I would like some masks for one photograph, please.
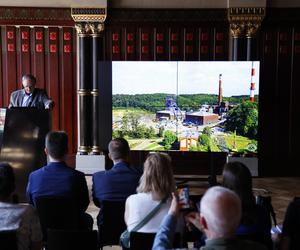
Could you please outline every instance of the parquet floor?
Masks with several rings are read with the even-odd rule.
[[[268,190],[272,198],[272,204],[275,211],[278,224],[282,224],[284,217],[286,209],[290,201],[296,196],[300,196],[300,177],[278,177],[274,178],[253,178],[253,187]]]
[[[266,178],[254,177],[253,180],[253,185],[254,193],[257,194],[270,195],[272,198],[272,204],[275,211],[278,224],[282,224],[284,217],[285,212],[288,205],[291,200],[296,196],[300,196],[300,177],[282,177]],[[195,181],[189,183],[194,194],[203,193],[207,187],[207,183],[198,183]],[[98,212],[98,208],[94,206],[91,198],[91,202],[87,212],[93,216],[94,220],[94,227],[96,230],[96,217]],[[88,175],[87,180],[90,192],[91,190],[91,180],[92,178]],[[118,247],[105,247],[104,250],[121,249]],[[220,180],[220,177],[217,178]]]

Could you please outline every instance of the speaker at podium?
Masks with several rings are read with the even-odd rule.
[[[18,108],[3,109],[5,108],[0,109],[0,162],[7,162],[11,164],[14,170],[16,179],[16,192],[19,202],[27,202],[26,195],[26,188],[29,174],[33,171],[41,167],[47,163],[47,159],[44,151],[46,134],[51,130],[51,111],[24,107],[16,107]]]

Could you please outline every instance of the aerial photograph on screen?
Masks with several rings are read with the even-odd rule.
[[[123,137],[127,139],[132,150],[148,150],[152,151],[169,150],[217,152],[257,153],[258,125],[259,79],[259,62],[255,61],[239,62],[219,62],[215,61],[189,62],[147,62],[118,62],[113,62],[112,74],[113,88],[113,119],[112,126],[114,138]]]

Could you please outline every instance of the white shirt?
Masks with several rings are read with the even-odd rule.
[[[0,202],[0,230],[16,230],[17,232],[18,250],[29,250],[30,242],[35,242],[42,241],[42,234],[39,219],[34,209],[31,205],[21,204],[14,204],[10,203]]]
[[[127,218],[127,229],[130,231],[156,207],[161,201],[156,201],[152,199],[151,193],[137,193],[139,194],[134,194],[128,197],[126,201],[126,209],[125,213]],[[138,232],[155,233],[157,232],[162,221],[165,216],[168,212],[169,208],[171,204],[171,199],[168,199],[166,203],[162,205],[159,211],[152,217],[148,223],[138,230]],[[177,225],[178,229],[180,226],[178,224],[184,222],[182,220],[178,220],[180,221]]]

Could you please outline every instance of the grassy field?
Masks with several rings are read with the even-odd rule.
[[[113,117],[115,116],[120,117],[124,116],[125,113],[131,113],[143,115],[155,115],[155,113],[138,108],[113,108]]]
[[[228,147],[234,151],[242,151],[246,149],[248,145],[252,143],[252,142],[253,141],[248,138],[240,136],[236,136],[232,134],[227,134],[225,137],[226,145],[227,143]]]
[[[155,139],[128,139],[128,143],[129,143],[131,149],[134,150],[150,150],[148,151],[155,150],[164,150],[164,148],[160,143],[162,142],[162,138],[159,138]]]
[[[128,139],[129,144],[131,149],[134,150],[150,150],[148,151],[154,150],[152,151],[161,150],[165,150],[163,145],[161,143],[163,139],[164,138],[158,138],[156,139]],[[235,136],[231,134],[226,134],[224,135],[225,141],[230,150],[238,152],[244,152],[248,145],[252,143],[253,142],[249,139],[241,136]],[[219,152],[220,150],[217,145],[215,140],[211,146],[211,150],[214,152]]]

